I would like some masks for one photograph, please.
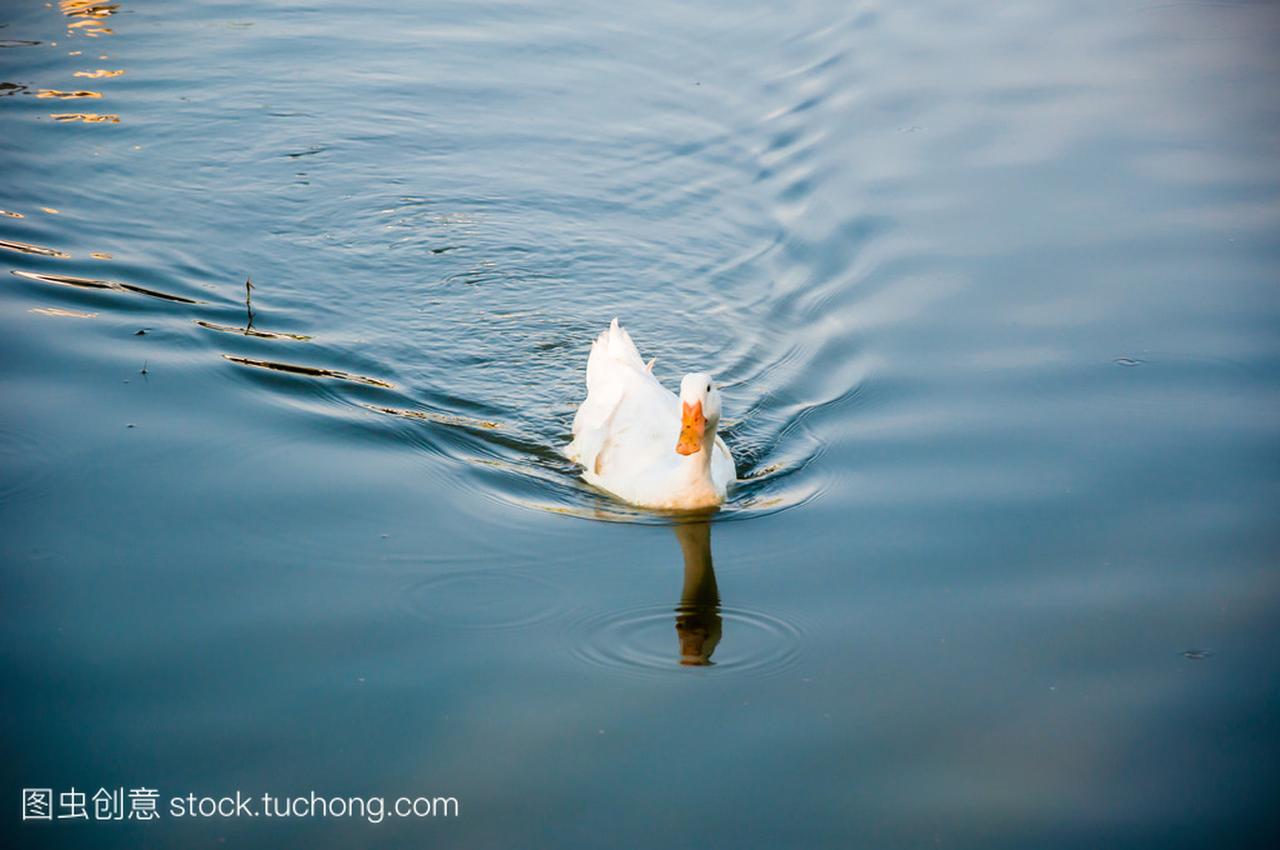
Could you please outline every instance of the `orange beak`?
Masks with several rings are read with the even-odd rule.
[[[706,421],[702,409],[702,402],[698,401],[691,405],[686,403],[682,404],[682,425],[676,451],[682,455],[690,455],[702,450]]]

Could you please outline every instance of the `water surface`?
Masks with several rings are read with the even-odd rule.
[[[13,0],[0,15],[0,480],[6,800],[25,788],[157,787],[161,794],[455,795],[459,819],[17,823],[19,846],[1083,847],[1267,846],[1275,832],[1278,429],[1280,218],[1280,13],[1272,3],[1039,3],[1005,9],[964,3],[598,4],[80,3]],[[694,525],[623,508],[585,486],[562,457],[591,337],[619,315],[665,383],[702,368],[723,382],[729,442],[744,478],[721,514]]]

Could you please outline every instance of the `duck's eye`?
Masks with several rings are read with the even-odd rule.
[[[709,383],[706,388],[706,391],[709,392],[711,391],[711,386]]]

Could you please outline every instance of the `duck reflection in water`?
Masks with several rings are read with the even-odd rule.
[[[705,520],[674,525],[674,530],[680,545],[684,560],[684,579],[680,603],[676,611],[676,627],[680,648],[680,664],[688,666],[711,666],[711,658],[721,637],[722,619],[719,610],[720,600],[712,560],[710,541],[710,523]]]

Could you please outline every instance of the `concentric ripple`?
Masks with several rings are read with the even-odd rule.
[[[800,659],[804,634],[796,623],[778,614],[736,607],[679,605],[652,605],[604,613],[576,622],[569,632],[574,656],[593,665],[635,675],[676,675],[690,667],[712,667],[717,675],[736,674],[760,677],[777,674],[790,668]]]
[[[541,576],[502,570],[476,570],[445,573],[414,581],[400,591],[400,597],[404,610],[413,617],[435,626],[452,629],[505,630],[525,628],[544,623],[564,615],[569,607],[569,593]]]

